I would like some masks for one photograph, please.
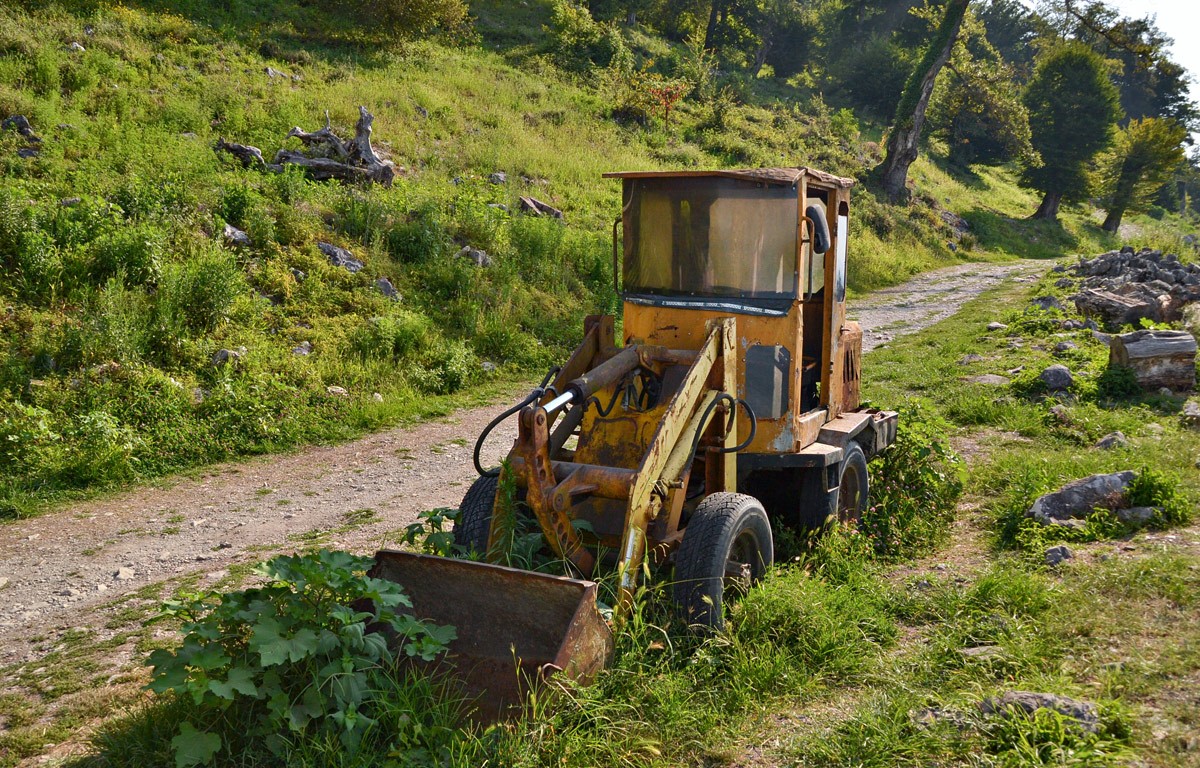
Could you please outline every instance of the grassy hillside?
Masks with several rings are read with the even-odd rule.
[[[599,175],[613,169],[809,164],[853,176],[872,165],[878,131],[802,90],[751,82],[725,98],[683,101],[669,127],[656,117],[645,124],[614,119],[612,86],[600,75],[567,74],[555,65],[543,28],[550,14],[544,3],[480,2],[474,6],[476,38],[457,44],[427,41],[397,45],[375,30],[353,25],[314,3],[147,2],[124,5],[93,2],[5,4],[0,11],[0,115],[25,114],[43,141],[35,146],[10,130],[0,134],[0,499],[0,517],[28,515],[55,498],[155,476],[234,455],[328,440],[444,409],[482,384],[524,377],[559,360],[577,337],[583,313],[614,310],[608,228],[618,209],[616,186]],[[1004,170],[955,171],[924,159],[916,167],[917,201],[904,209],[883,205],[868,191],[856,192],[850,277],[852,290],[868,290],[957,260],[1045,256],[1109,246],[1086,210],[1071,211],[1063,231],[1022,221],[1036,203]],[[211,149],[217,137],[259,146],[270,159],[292,126],[318,129],[327,109],[334,129],[350,134],[360,104],[375,114],[375,145],[399,167],[391,189],[352,187],[248,170]],[[636,29],[623,32],[640,59],[688,54]],[[517,215],[517,197],[529,193],[565,211],[565,222]],[[366,267],[355,275],[331,265],[316,247],[322,241],[348,248]],[[942,207],[966,216],[974,232],[953,253]],[[482,269],[455,255],[464,245],[485,249],[493,264]],[[248,232],[250,247],[230,247],[221,237],[226,223]],[[397,302],[384,297],[375,283],[386,276],[400,292]],[[212,364],[221,349],[239,353],[233,364]],[[496,170],[507,173],[506,184],[487,181]]]

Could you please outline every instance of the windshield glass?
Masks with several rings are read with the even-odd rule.
[[[798,226],[798,197],[796,188],[723,178],[626,179],[624,220],[624,286],[627,293],[678,296],[764,298],[795,297],[797,288],[796,253]]]

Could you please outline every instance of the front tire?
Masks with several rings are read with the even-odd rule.
[[[688,523],[675,560],[674,600],[688,624],[719,631],[724,625],[724,596],[743,591],[751,584],[760,580],[773,563],[773,542],[769,520],[760,502],[753,497],[743,494],[721,492],[709,495],[697,506]]]
[[[499,478],[494,476],[482,476],[475,480],[465,495],[461,504],[458,518],[453,527],[454,543],[465,550],[483,554],[487,550],[495,499],[497,492]]]
[[[840,468],[837,507],[839,523],[858,523],[867,508],[869,493],[869,478],[865,453],[860,445],[852,442],[846,449]]]

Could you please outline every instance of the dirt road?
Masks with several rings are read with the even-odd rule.
[[[392,540],[423,510],[457,505],[474,476],[470,458],[473,442],[485,424],[509,404],[505,401],[411,428],[388,430],[351,443],[211,467],[196,476],[121,493],[107,499],[65,507],[37,518],[0,527],[0,665],[31,661],[39,655],[31,638],[56,635],[70,628],[90,628],[100,636],[113,633],[111,616],[129,607],[120,598],[137,594],[139,602],[153,603],[159,596],[149,585],[185,580],[218,587],[228,580],[230,568],[313,542],[366,553]],[[851,303],[849,313],[867,328],[866,349],[928,326],[956,312],[963,302],[1030,266],[1019,264],[969,264],[933,272]],[[484,460],[497,462],[516,435],[511,421],[490,439]]]

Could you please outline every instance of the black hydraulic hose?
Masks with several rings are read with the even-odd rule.
[[[721,401],[729,401],[735,410],[739,403],[746,412],[750,425],[750,435],[742,444],[728,448],[722,447],[717,451],[724,454],[733,453],[743,450],[752,443],[756,435],[756,420],[754,412],[746,401],[740,398],[735,399],[727,393],[720,393],[706,409],[699,424],[704,425],[713,411]],[[695,457],[698,446],[704,431],[703,427],[697,431],[693,440],[688,459],[683,465],[685,469],[690,466]]]
[[[473,463],[478,474],[482,477],[494,477],[499,475],[501,469],[497,468],[486,470],[482,467],[480,460],[481,449],[486,439],[493,429],[506,419],[531,404],[541,399],[546,392],[547,386],[553,377],[558,374],[561,368],[555,367],[545,376],[540,385],[536,388],[522,401],[506,410],[496,417],[484,428],[476,442],[473,453]]]

